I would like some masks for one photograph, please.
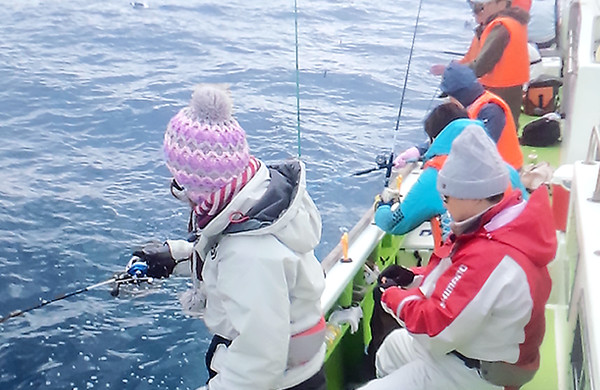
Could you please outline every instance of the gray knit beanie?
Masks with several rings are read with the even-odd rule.
[[[483,128],[477,125],[468,125],[453,142],[449,155],[437,178],[437,188],[440,194],[462,199],[484,199],[504,192],[509,184],[509,172],[505,162],[501,158],[494,143],[488,136]]]

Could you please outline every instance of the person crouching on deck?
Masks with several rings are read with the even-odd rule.
[[[376,362],[377,379],[364,386],[360,390],[399,389],[408,390],[499,389],[503,386],[517,388],[531,379],[539,367],[540,357],[539,349],[545,333],[545,306],[551,290],[551,280],[546,266],[554,257],[557,245],[546,186],[533,192],[528,201],[524,201],[519,190],[508,191],[508,171],[493,142],[479,126],[469,126],[454,140],[448,159],[438,174],[437,187],[453,220],[452,233],[440,251],[433,254],[427,266],[410,270],[414,273],[412,283],[404,287],[388,287],[382,294],[382,305],[403,327],[388,334],[377,353]]]
[[[313,251],[321,236],[321,217],[306,189],[304,165],[300,161],[292,160],[276,165],[267,165],[250,155],[244,131],[232,115],[232,103],[228,89],[224,86],[204,84],[196,87],[189,106],[184,108],[170,120],[164,137],[164,149],[167,166],[173,176],[171,193],[192,207],[189,229],[193,237],[191,241],[174,240],[158,245],[149,245],[134,253],[130,266],[146,262],[150,277],[166,277],[175,271],[191,274],[194,287],[180,298],[185,312],[200,315],[214,337],[206,354],[206,361],[209,377],[206,388],[213,390],[256,389],[326,390],[326,382],[323,369],[325,351],[325,323],[322,313],[320,299],[324,286],[323,271]]]

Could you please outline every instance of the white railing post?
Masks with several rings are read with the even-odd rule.
[[[600,134],[597,126],[594,126],[591,133],[587,156],[584,164],[593,165],[597,160],[600,149]],[[592,197],[587,200],[594,202],[600,202],[600,170],[599,168],[595,189]]]

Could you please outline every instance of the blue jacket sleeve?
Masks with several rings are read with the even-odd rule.
[[[484,122],[485,129],[494,142],[497,143],[502,133],[504,127],[506,123],[506,117],[501,107],[494,103],[488,103],[483,106],[480,111],[477,118]]]
[[[417,181],[409,191],[399,207],[396,211],[392,211],[389,205],[380,206],[376,211],[375,216],[375,222],[377,226],[388,233],[399,235],[405,234],[436,215],[443,213],[445,210],[440,196],[436,188],[437,176],[438,171],[433,168],[426,168],[422,173]]]

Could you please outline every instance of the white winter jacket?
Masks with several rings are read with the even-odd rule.
[[[209,381],[209,390],[254,389],[258,390],[285,389],[299,384],[318,372],[324,361],[325,345],[322,340],[317,343],[308,360],[294,361],[297,351],[290,351],[290,337],[314,327],[322,318],[320,299],[324,286],[323,270],[312,252],[320,239],[321,229],[320,214],[306,190],[304,165],[297,161],[290,161],[278,166],[268,167],[263,163],[255,175],[223,211],[203,229],[194,246],[195,253],[204,261],[201,272],[203,283],[192,273],[198,296],[205,295],[206,305],[203,317],[209,331],[232,341],[229,347],[218,345],[210,367],[219,374]],[[243,222],[231,223],[232,218]]]

